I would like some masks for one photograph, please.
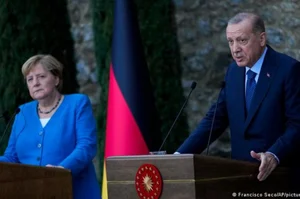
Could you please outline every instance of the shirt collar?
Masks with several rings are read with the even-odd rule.
[[[260,73],[263,62],[268,48],[266,47],[268,46],[266,46],[263,53],[259,59],[252,67],[253,68],[246,67],[245,73],[246,75],[249,69],[250,71],[250,69],[258,75],[256,76],[259,76],[259,72]]]

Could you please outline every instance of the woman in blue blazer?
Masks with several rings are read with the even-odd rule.
[[[96,123],[93,114],[91,104],[87,96],[81,94],[63,95],[60,93],[62,86],[62,66],[55,58],[50,55],[36,55],[27,60],[22,67],[22,72],[28,87],[30,94],[34,101],[21,105],[20,110],[15,119],[8,145],[4,154],[0,159],[1,162],[6,162],[17,163],[40,166],[57,167],[70,170],[72,174],[73,192],[74,199],[82,199],[86,198],[93,199],[100,199],[100,188],[97,181],[95,170],[92,161],[96,154],[97,146]]]

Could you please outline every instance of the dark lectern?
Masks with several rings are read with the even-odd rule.
[[[37,199],[72,199],[72,182],[71,173],[66,170],[57,168],[53,168],[39,167],[26,165],[5,163],[0,163],[0,199],[20,199],[24,198]]]
[[[136,174],[140,166],[144,164],[149,164],[153,165],[159,170],[163,182],[162,186],[161,199],[187,199],[228,198],[232,199],[233,196],[250,197],[262,198],[272,194],[282,193],[291,191],[289,180],[289,172],[287,168],[276,168],[270,176],[265,181],[261,182],[257,180],[258,169],[259,165],[252,163],[222,158],[199,155],[187,154],[179,155],[154,155],[109,157],[106,161],[107,171],[108,195],[110,199],[139,199],[136,189]]]

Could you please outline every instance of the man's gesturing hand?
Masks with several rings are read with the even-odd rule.
[[[259,169],[259,173],[257,177],[258,180],[261,181],[265,180],[271,173],[276,167],[278,165],[278,161],[276,159],[273,154],[266,152],[265,153],[263,152],[257,153],[253,151],[250,152],[250,153],[252,157],[260,161],[261,163]]]

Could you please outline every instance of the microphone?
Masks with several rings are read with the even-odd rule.
[[[207,148],[206,155],[210,154],[209,153],[210,142],[213,129],[215,119],[216,113],[218,106],[219,101],[221,94],[221,93],[224,88],[226,84],[225,80],[224,82],[223,80],[220,85],[221,88],[219,92],[216,104],[214,111],[213,117],[210,130],[209,135],[207,146]]]
[[[193,81],[190,87],[191,89],[185,101],[178,114],[167,134],[165,137],[165,138],[159,149],[159,151],[160,151],[168,137],[174,126],[178,119],[181,114],[181,113],[185,106],[188,101],[189,98],[192,92],[195,88],[197,84],[195,81]]]
[[[9,120],[3,133],[3,134],[0,139],[0,143],[1,143],[10,125],[13,120],[14,117],[20,112],[20,108],[17,108],[14,113],[13,115]]]

